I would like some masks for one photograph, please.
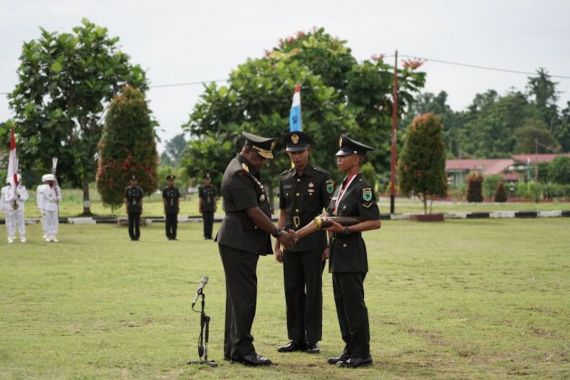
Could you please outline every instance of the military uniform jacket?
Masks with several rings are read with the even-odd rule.
[[[130,213],[141,213],[142,207],[141,203],[144,195],[142,188],[135,186],[127,186],[125,190],[125,197],[127,201],[127,211]]]
[[[258,228],[248,216],[246,210],[253,207],[258,207],[269,217],[271,216],[268,198],[258,172],[254,168],[245,158],[238,154],[228,165],[223,176],[222,183],[223,208],[225,215],[215,240],[220,244],[237,249],[264,255],[273,253],[269,234]]]
[[[166,202],[165,212],[168,214],[174,214],[179,212],[179,205],[178,200],[180,197],[179,189],[176,187],[171,188],[167,187],[162,190],[162,197]]]
[[[327,209],[328,215],[358,217],[364,220],[379,220],[380,216],[379,209],[372,189],[359,172],[349,185],[336,208],[335,205],[341,193],[342,184],[338,186]],[[341,234],[334,234],[331,240],[329,270],[331,272],[368,272],[368,267],[366,247],[362,237],[361,233],[351,233],[347,235]]]
[[[309,223],[317,216],[321,214],[323,209],[329,205],[334,188],[330,173],[321,168],[312,166],[309,163],[302,174],[297,173],[295,168],[284,171],[280,176],[279,194],[280,202],[280,209],[286,209],[286,219],[285,228],[297,230]],[[297,252],[324,249],[327,245],[327,238],[326,231],[318,231],[298,241],[297,244],[289,250]]]
[[[198,191],[199,197],[202,201],[201,206],[201,212],[213,212],[215,209],[215,190],[213,186],[209,185],[207,186],[200,186]]]

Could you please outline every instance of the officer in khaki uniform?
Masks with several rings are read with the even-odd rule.
[[[380,216],[373,189],[359,172],[367,151],[375,149],[344,135],[339,139],[340,150],[336,153],[338,169],[347,175],[337,188],[327,209],[327,214],[334,216],[359,217],[361,221],[355,225],[343,226],[335,222],[327,230],[333,233],[330,245],[330,253],[329,270],[332,274],[334,297],[342,338],[346,346],[340,356],[328,358],[328,363],[353,368],[373,364],[370,352],[370,338],[368,314],[364,298],[364,289],[363,285],[368,269],[366,246],[361,234],[364,231],[381,228]]]
[[[179,207],[180,192],[178,188],[174,186],[174,180],[177,178],[173,175],[169,175],[166,177],[168,186],[163,189],[162,194],[165,217],[165,229],[167,240],[177,240],[177,230]]]
[[[322,337],[322,269],[329,252],[326,231],[322,230],[298,240],[294,247],[283,251],[278,240],[275,244],[275,255],[278,262],[283,262],[287,325],[289,343],[278,348],[279,352],[303,351],[309,353],[316,353],[320,351],[317,343]],[[302,132],[291,132],[284,137],[284,145],[294,167],[281,173],[279,186],[280,208],[278,227],[297,230],[319,216],[330,202],[334,188],[330,173],[321,168],[311,165],[309,161],[310,149],[313,142],[309,135]]]
[[[251,330],[256,311],[257,289],[256,267],[260,255],[273,254],[270,234],[287,247],[295,243],[290,234],[276,227],[271,221],[270,207],[266,190],[261,181],[260,170],[267,160],[273,158],[271,151],[276,139],[263,137],[244,132],[245,143],[240,153],[230,161],[224,173],[221,185],[225,215],[216,238],[225,273],[226,285],[226,308],[224,342],[224,359],[253,366],[273,364],[270,360],[256,353]]]

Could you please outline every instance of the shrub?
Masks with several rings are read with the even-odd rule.
[[[494,196],[494,201],[497,202],[506,202],[508,197],[505,188],[504,182],[500,181],[497,185],[497,187]]]
[[[479,172],[471,172],[467,178],[468,189],[467,190],[467,202],[483,202],[482,185],[484,180],[483,175]]]
[[[493,197],[496,192],[497,189],[500,182],[502,182],[502,176],[498,175],[489,175],[491,176],[486,176],[484,177],[483,186],[483,193],[484,197],[489,199]]]

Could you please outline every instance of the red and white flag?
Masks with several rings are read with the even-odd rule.
[[[18,184],[18,180],[17,176],[18,170],[18,162],[16,152],[16,141],[14,135],[14,131],[12,127],[10,135],[9,152],[9,158],[7,176],[8,181],[12,186],[14,190]]]

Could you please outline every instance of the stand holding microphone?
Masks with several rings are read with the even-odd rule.
[[[203,276],[201,280],[192,304],[192,310],[200,313],[200,332],[198,340],[198,350],[199,360],[190,361],[186,364],[206,364],[212,367],[216,367],[219,365],[213,360],[208,360],[208,352],[209,330],[210,317],[205,312],[205,295],[203,291],[204,288],[208,282],[208,276]],[[201,296],[201,309],[200,311],[193,309],[196,303]]]

